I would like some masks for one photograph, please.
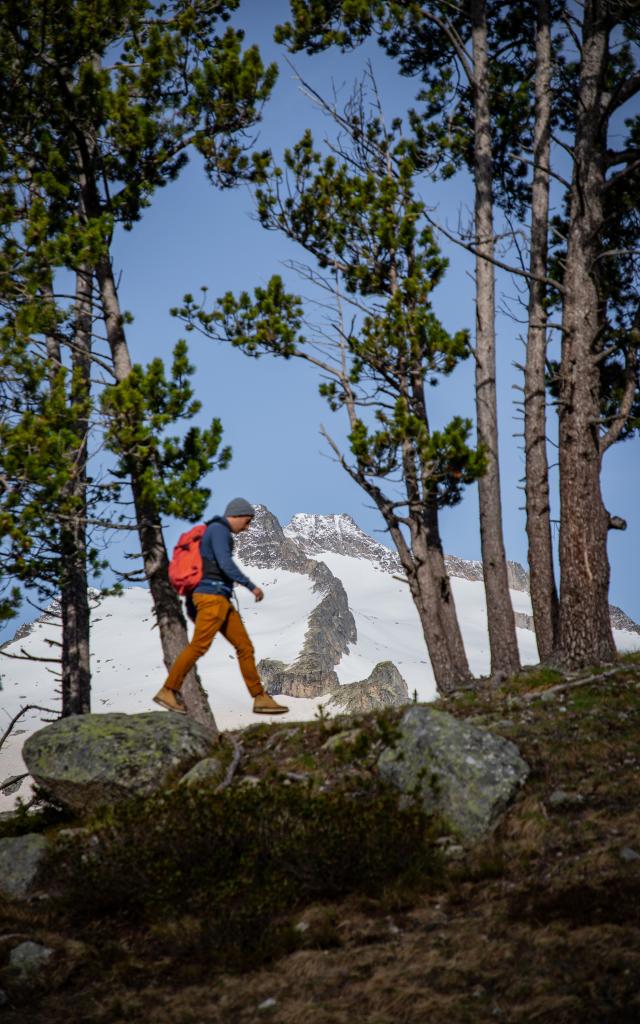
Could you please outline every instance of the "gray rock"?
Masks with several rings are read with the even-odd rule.
[[[333,752],[342,749],[347,749],[355,745],[358,739],[362,734],[361,728],[353,728],[339,731],[328,738],[322,746],[321,750],[327,750]]]
[[[9,957],[9,969],[23,979],[31,976],[42,968],[53,954],[53,950],[40,944],[30,941],[26,941],[21,943],[12,950]]]
[[[356,626],[343,585],[330,571],[324,563],[307,560],[307,573],[314,583],[314,590],[324,595],[309,617],[303,647],[292,665],[270,659],[259,662],[258,668],[267,691],[271,694],[313,698],[334,690],[340,684],[334,668],[349,649],[349,644],[357,640]]]
[[[0,839],[0,896],[12,899],[26,899],[36,890],[38,876],[49,848],[49,842],[43,835],[31,834]]]
[[[404,794],[406,800],[417,793],[426,814],[440,813],[460,838],[474,841],[494,827],[518,788],[526,779],[529,769],[515,745],[506,739],[457,719],[448,713],[417,705],[408,708],[400,722],[401,736],[394,748],[387,748],[380,757],[378,764],[380,775]]]
[[[187,717],[163,712],[151,712],[136,715],[118,714],[88,714],[63,718],[32,734],[23,745],[23,758],[36,782],[61,803],[76,811],[83,812],[138,794],[149,794],[161,788],[173,779],[185,774],[192,766],[211,752],[211,738],[206,728]]]
[[[8,1005],[9,1001],[9,998],[7,994],[4,990],[0,989],[0,1007]]]
[[[628,863],[634,862],[640,860],[640,855],[633,849],[629,847],[623,847],[620,851],[620,856],[622,860]]]
[[[548,799],[547,803],[552,807],[572,806],[580,804],[584,802],[584,797],[581,795],[567,792],[561,789],[558,789],[553,792]]]
[[[214,757],[209,757],[201,760],[182,777],[179,784],[189,787],[203,783],[208,783],[212,784],[219,781],[224,777],[225,769],[222,761]]]
[[[391,661],[377,663],[366,680],[340,685],[332,693],[328,706],[350,715],[369,711],[388,706],[395,706],[409,703],[409,692],[405,681],[396,667]]]
[[[612,627],[626,631],[640,633],[640,626],[626,614],[623,610],[616,606],[609,605],[609,608]]]

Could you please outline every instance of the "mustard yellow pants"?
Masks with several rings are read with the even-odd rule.
[[[177,657],[164,684],[168,689],[179,690],[186,675],[200,657],[208,651],[217,633],[220,632],[235,648],[244,681],[252,697],[262,693],[263,689],[255,663],[254,649],[238,611],[234,608],[229,599],[221,595],[214,595],[195,593],[193,599],[197,612],[194,633],[190,643]]]

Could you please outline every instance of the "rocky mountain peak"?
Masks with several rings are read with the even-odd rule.
[[[328,515],[297,513],[284,528],[285,536],[295,541],[309,558],[324,552],[332,552],[347,556],[365,558],[386,571],[398,572],[401,568],[397,556],[384,545],[376,541],[361,530],[350,515],[344,513]]]
[[[263,505],[258,504],[254,506],[256,510],[255,518],[247,531],[236,536],[234,542],[235,555],[241,563],[262,568],[272,568],[280,564],[282,548],[286,538],[278,519]]]

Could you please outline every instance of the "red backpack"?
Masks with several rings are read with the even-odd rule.
[[[207,524],[201,524],[180,535],[177,543],[174,547],[168,570],[169,579],[173,587],[180,595],[184,596],[192,592],[202,578],[203,572],[203,565],[200,550],[200,542],[207,528]]]

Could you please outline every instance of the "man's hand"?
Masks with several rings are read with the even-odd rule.
[[[264,593],[261,588],[257,587],[252,591],[256,602],[262,601],[264,597]]]

